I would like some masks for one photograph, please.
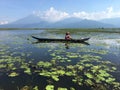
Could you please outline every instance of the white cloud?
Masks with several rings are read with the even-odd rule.
[[[48,10],[43,12],[40,11],[36,12],[34,11],[33,13],[43,19],[51,22],[55,22],[65,18],[69,17],[69,14],[65,12],[59,11],[55,9],[52,7]]]
[[[113,8],[112,7],[108,7],[107,9],[108,13],[112,13],[113,12]]]
[[[76,17],[84,19],[88,19],[97,20],[108,18],[120,17],[120,12],[114,12],[112,7],[110,7],[105,10],[106,11],[96,12],[88,13],[84,11],[80,12],[73,13],[73,16]]]
[[[8,21],[0,21],[0,25],[7,24],[8,24]]]
[[[71,17],[75,17],[83,19],[99,20],[102,19],[109,18],[120,17],[120,10],[119,12],[115,12],[113,9],[113,7],[108,7],[106,10],[98,12],[93,12],[89,13],[84,11],[76,12],[74,12],[70,15],[69,13],[60,11],[55,9],[52,7],[51,8],[47,10],[42,12],[43,11],[34,11],[33,14],[34,14],[45,20],[52,22],[55,22],[65,18]]]

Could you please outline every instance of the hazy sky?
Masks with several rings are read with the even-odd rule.
[[[55,21],[60,20],[64,18],[71,17],[77,17],[85,19],[85,18],[88,19],[98,20],[100,19],[116,17],[120,17],[120,0],[0,0],[0,24],[8,23],[9,22],[14,21],[32,14],[36,15],[47,20],[48,19],[52,21]]]

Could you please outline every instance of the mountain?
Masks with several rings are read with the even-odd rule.
[[[111,18],[99,20],[101,21],[99,22],[111,24],[117,27],[120,27],[120,17],[116,18]]]
[[[73,23],[74,22],[78,22],[82,21],[82,19],[76,18],[72,18],[74,17],[70,18],[67,18],[57,22],[51,24],[49,27],[62,28],[68,28],[74,25],[72,25]]]
[[[77,21],[75,20],[71,21],[71,18],[67,19],[66,19],[55,23],[51,25],[51,27],[55,28],[53,27],[58,28],[104,28],[102,27],[106,28],[110,27],[114,27],[114,25],[103,23],[97,21],[91,20],[86,20],[88,19],[83,20],[81,19],[77,19]],[[73,18],[72,17],[72,19],[73,19]],[[76,19],[76,18],[75,17],[75,19]]]
[[[40,17],[34,15],[30,15],[28,16],[23,18],[9,24],[3,25],[0,26],[0,27],[4,28],[2,27],[7,28],[108,28],[115,27],[115,25],[111,24],[109,24],[105,22],[100,21],[100,22],[98,21],[83,19],[73,17],[64,19],[60,21],[54,22],[49,22],[45,20],[40,18]]]
[[[79,26],[83,28],[83,27],[96,28],[104,28],[102,27],[106,28],[110,28],[115,26],[114,25],[105,23],[102,23],[98,21],[90,20],[84,19],[86,20],[82,20],[79,25],[81,25]],[[76,22],[75,26],[77,24]]]
[[[30,15],[28,16],[23,18],[8,24],[2,25],[0,27],[4,28],[2,27],[9,28],[26,28],[39,27],[39,23],[42,27],[45,27],[48,23],[48,22],[42,19],[38,16],[34,15]]]
[[[25,17],[14,22],[11,24],[27,24],[40,23],[38,22],[45,21],[43,20],[39,17],[34,15],[30,15],[26,17]]]

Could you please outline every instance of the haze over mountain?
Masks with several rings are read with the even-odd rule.
[[[104,19],[100,20],[101,22],[111,24],[117,26],[115,27],[120,27],[120,17],[116,17],[118,18],[112,18]]]
[[[29,15],[29,16],[22,18],[14,22],[8,24],[2,25],[0,25],[1,28],[112,28],[119,27],[119,24],[120,18],[105,19],[103,20],[96,21],[94,20],[82,19],[74,17],[69,17],[61,20],[55,21],[57,22],[52,22],[39,17],[40,16],[33,15]]]

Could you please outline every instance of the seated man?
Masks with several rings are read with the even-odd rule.
[[[67,40],[71,40],[72,39],[69,32],[66,32],[65,39]]]

